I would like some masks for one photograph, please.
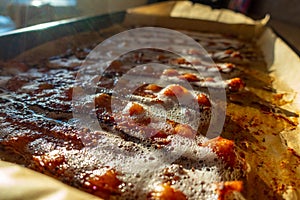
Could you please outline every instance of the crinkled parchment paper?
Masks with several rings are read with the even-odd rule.
[[[99,198],[66,185],[50,177],[11,163],[0,161],[0,199],[3,200],[67,200],[85,200],[89,199],[94,200],[100,199]]]
[[[203,31],[209,31],[227,33],[234,31],[248,39],[253,37],[263,52],[266,60],[270,75],[274,77],[274,86],[280,94],[282,92],[289,103],[282,106],[285,109],[299,114],[300,108],[300,61],[298,56],[280,39],[268,28],[264,27],[268,19],[268,17],[260,21],[255,21],[242,15],[226,10],[213,10],[209,7],[197,4],[192,4],[186,0],[179,2],[173,2],[161,3],[156,6],[144,7],[129,10],[124,25],[137,25],[160,26],[169,28],[188,29]],[[248,155],[252,157],[252,166],[255,166],[264,160],[264,169],[256,173],[258,177],[248,177],[252,180],[248,184],[254,185],[252,193],[259,193],[261,188],[256,187],[258,181],[266,182],[266,187],[279,192],[278,199],[300,199],[300,127],[293,130],[285,130],[275,136],[271,134],[265,138],[256,137],[257,141],[266,140],[267,142],[261,143],[256,145],[263,145],[266,150]],[[6,163],[0,161],[0,199],[60,199],[98,199],[95,197],[84,193],[63,184],[51,178],[16,165]],[[284,188],[277,188],[283,185],[285,185]],[[27,52],[27,58],[31,52]]]

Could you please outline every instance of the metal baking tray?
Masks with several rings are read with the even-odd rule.
[[[7,60],[12,59],[21,54],[40,45],[68,36],[76,35],[85,32],[97,32],[105,29],[117,24],[121,26],[129,24],[124,23],[126,20],[127,13],[123,11],[104,15],[71,19],[47,23],[34,26],[10,32],[0,35],[0,60]],[[275,57],[284,51],[285,55],[289,55],[286,53],[290,53],[290,49],[286,48],[281,41],[277,41],[277,35],[273,37],[273,33],[267,30],[266,37],[261,42],[261,46],[265,46],[269,50],[277,50],[274,45],[280,46],[281,52],[276,52],[276,51],[269,53],[270,65],[270,71],[279,71],[280,78],[289,86],[296,82],[287,77],[287,73],[284,64],[287,64],[284,59],[274,59],[274,54]],[[166,17],[161,16],[161,21],[153,23],[153,21],[148,21],[144,18],[138,19],[137,15],[133,15],[127,19],[135,19],[138,21],[146,20],[149,26],[162,26],[167,24],[169,28],[176,25],[176,27],[181,26],[180,29],[189,26],[189,24],[175,24],[170,25],[173,19]],[[288,145],[296,148],[297,146],[289,137]],[[299,191],[289,191],[288,195],[297,195]],[[187,19],[174,19],[181,22],[187,22]],[[295,66],[293,69],[297,75],[298,68],[297,70]],[[195,20],[190,20],[190,23],[195,23]],[[300,86],[297,89],[296,85],[293,89],[297,90]],[[285,197],[285,199],[291,199],[293,198]],[[279,44],[275,43],[275,39]],[[218,26],[220,24],[213,24]],[[292,59],[295,60],[294,56]]]
[[[97,16],[76,18],[72,19],[58,21],[46,23],[41,24],[5,33],[0,36],[0,60],[6,60],[11,59],[24,52],[35,47],[45,43],[51,41],[67,36],[69,36],[84,32],[93,31],[98,31],[109,27],[115,24],[119,24],[123,22],[126,13],[127,12],[123,11]]]
[[[75,18],[45,23],[24,28],[0,34],[0,60],[7,60],[11,59],[28,50],[38,46],[45,43],[67,36],[75,35],[79,33],[91,31],[98,31],[109,27],[115,24],[121,24],[124,20],[126,15],[126,11],[122,11],[96,16],[92,16]],[[300,56],[300,52],[282,36],[277,32],[273,30],[277,36],[281,38],[298,56]]]

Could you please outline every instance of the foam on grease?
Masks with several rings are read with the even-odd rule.
[[[181,138],[176,140],[176,136],[172,136],[173,145],[161,152],[149,144],[143,143],[137,143],[130,141],[124,141],[121,137],[103,132],[94,132],[98,137],[99,144],[91,148],[87,148],[80,150],[74,150],[64,151],[65,158],[69,167],[74,167],[95,175],[102,175],[109,169],[114,169],[119,173],[118,178],[124,183],[120,188],[123,196],[118,199],[145,199],[149,192],[153,191],[157,186],[169,181],[173,188],[181,191],[190,199],[217,199],[218,197],[215,191],[216,188],[215,183],[223,181],[235,180],[240,179],[242,175],[238,169],[228,170],[225,165],[210,148],[199,146],[197,143],[185,138]],[[172,154],[178,154],[179,152],[181,156],[171,163]],[[202,141],[206,140],[203,136],[196,139]],[[84,175],[74,174],[80,179]],[[186,147],[181,153],[180,150],[183,146]],[[144,168],[145,165],[154,167],[151,168]],[[98,166],[107,166],[100,168]]]
[[[207,199],[216,199],[215,189],[211,186],[220,179],[220,172],[225,170],[222,162],[218,160],[216,155],[211,149],[198,146],[198,143],[206,139],[199,135],[195,135],[196,138],[186,138],[179,135],[170,134],[167,138],[171,143],[158,150],[146,137],[138,137],[148,130],[136,125],[136,129],[126,129],[126,126],[120,131],[133,137],[126,141],[110,130],[110,133],[98,132],[89,132],[98,136],[89,135],[88,138],[97,138],[92,141],[83,137],[83,141],[87,147],[85,151],[86,156],[89,160],[87,166],[90,166],[92,161],[115,169],[121,173],[118,177],[125,182],[121,187],[123,199],[145,199],[148,193],[155,189],[156,185],[164,182],[165,171],[168,167],[175,172],[183,171],[179,179],[171,186],[179,189],[191,199],[198,199],[198,196]],[[152,48],[170,52],[179,57],[185,58],[189,62],[192,57],[186,54],[191,49],[196,49],[201,54],[193,56],[193,62],[203,63],[212,65],[212,61],[205,50],[200,47],[194,40],[178,32],[159,28],[142,28],[121,33],[103,42],[90,53],[78,79],[82,78],[89,82],[89,76],[94,76],[96,71],[102,76],[107,70],[110,62],[129,52],[141,49]],[[119,127],[129,119],[123,116],[128,110],[128,102],[132,100],[134,91],[142,85],[154,83],[164,88],[172,84],[179,84],[189,91],[193,91],[193,85],[186,80],[170,79],[161,76],[163,70],[171,67],[156,63],[148,63],[149,67],[145,67],[144,60],[135,59],[137,63],[118,78],[112,93],[112,110],[115,118],[122,116],[115,127]],[[165,130],[170,129],[170,125],[165,122],[169,119],[177,123],[190,125],[196,132],[198,127],[204,124],[209,124],[211,116],[216,116],[217,110],[212,108],[212,114],[208,111],[199,112],[200,108],[194,99],[198,93],[191,93],[187,99],[181,98],[174,99],[165,97],[159,93],[155,93],[158,100],[162,100],[162,104],[152,104],[151,100],[137,101],[146,111],[145,116],[151,119],[149,127]],[[212,100],[226,99],[225,90],[220,92],[205,86]],[[221,130],[224,120],[219,113],[220,118],[213,120],[216,131]],[[195,68],[199,74],[198,78],[202,78],[201,72]],[[95,142],[99,145],[88,145]],[[93,90],[87,95],[93,95]],[[209,137],[216,137],[212,133]],[[84,114],[78,117],[85,118]],[[93,67],[96,68],[93,75]],[[216,77],[221,75],[215,73]],[[84,118],[80,120],[87,122]],[[201,190],[206,192],[200,194]]]

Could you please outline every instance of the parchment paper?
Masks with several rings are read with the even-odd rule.
[[[202,31],[207,31],[223,33],[235,33],[239,36],[257,42],[264,54],[271,73],[270,74],[275,77],[274,87],[281,91],[289,92],[293,94],[293,98],[290,104],[284,106],[285,108],[293,111],[299,113],[300,109],[300,66],[299,57],[281,40],[268,28],[264,27],[268,19],[268,17],[260,21],[254,21],[240,14],[225,10],[212,10],[206,6],[200,5],[193,5],[189,2],[181,1],[183,2],[168,2],[129,10],[124,23],[125,26],[139,25],[158,26],[172,28]],[[69,187],[50,178],[27,169],[0,161],[0,199],[40,199],[96,199],[96,198]],[[300,127],[295,130],[290,130],[283,132],[277,142],[286,144],[286,148],[292,148],[299,157],[300,153]],[[290,199],[300,199],[300,187],[287,187],[279,198]],[[300,163],[294,167],[295,173],[295,177],[286,177],[297,181],[300,177]],[[281,171],[275,158],[274,163],[271,159],[270,167],[274,166],[269,173]],[[267,180],[271,178],[264,174],[261,175],[262,180]],[[32,51],[26,52],[25,57],[36,51]],[[283,153],[286,149],[278,149],[278,153]],[[54,51],[46,55],[56,55]],[[254,188],[252,192],[256,192],[260,188]],[[25,58],[20,55],[19,59]],[[43,50],[43,47],[38,48]]]
[[[99,199],[99,198],[66,185],[50,177],[11,163],[0,161],[0,199],[3,200],[88,200],[95,200]]]

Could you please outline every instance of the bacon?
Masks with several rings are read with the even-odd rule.
[[[208,95],[203,94],[199,94],[198,96],[197,94],[197,101],[199,105],[199,106],[210,107],[211,107],[211,105],[210,101],[207,96]]]
[[[54,89],[54,85],[47,83],[43,83],[39,85],[39,89],[43,90]]]
[[[43,172],[43,171],[48,174],[50,173],[53,174],[59,174],[63,171],[65,170],[62,165],[66,162],[65,158],[63,154],[57,150],[56,150],[49,153],[39,156],[34,155],[33,158],[33,162],[35,162],[35,168],[38,168],[38,170]]]
[[[179,79],[188,80],[186,81],[192,82],[196,82],[201,80],[194,74],[193,74],[188,73],[180,76],[179,75]]]
[[[102,175],[92,175],[88,177],[84,183],[84,186],[86,191],[106,199],[112,196],[120,193],[120,191],[119,186],[123,183],[118,179],[117,174],[116,170],[111,169],[104,174]]]
[[[140,115],[145,113],[145,110],[142,105],[135,103],[133,103],[129,109],[129,115],[131,116],[136,115]]]
[[[163,71],[163,75],[170,76],[170,77],[173,76],[179,76],[180,75],[178,71],[175,69],[167,69]]]
[[[162,87],[159,86],[155,84],[150,84],[146,86],[145,89],[146,90],[150,90],[154,92],[158,92],[161,91]]]
[[[148,200],[186,200],[187,198],[182,192],[171,187],[168,183],[163,183],[165,184],[157,185],[159,186],[155,187],[155,190],[149,193],[147,197]]]
[[[232,54],[234,51],[232,49],[228,49],[227,51],[226,49],[224,53],[227,54]]]
[[[201,144],[199,145],[202,146],[206,146],[211,148],[228,166],[233,167],[236,165],[237,161],[237,156],[234,149],[234,143],[232,140],[228,140],[221,137],[217,137]]]
[[[192,64],[190,63],[184,58],[176,58],[178,59],[174,59],[170,62],[172,63],[180,65],[188,65]]]
[[[99,108],[107,108],[105,109],[109,112],[111,112],[111,96],[107,94],[103,93],[100,94],[95,97],[95,106]]]
[[[191,64],[185,58],[175,58],[167,53],[158,54],[136,51],[112,62],[100,78],[99,83],[96,75],[92,80],[90,88],[82,89],[91,82],[78,83],[74,81],[78,68],[78,61],[75,67],[67,67],[71,64],[67,55],[62,60],[66,61],[65,65],[57,64],[56,69],[33,69],[33,73],[24,68],[24,75],[16,75],[7,82],[3,96],[7,95],[9,100],[0,98],[0,150],[5,152],[12,152],[13,157],[22,157],[19,163],[36,170],[54,177],[66,183],[105,199],[117,199],[128,198],[129,194],[137,194],[131,198],[142,198],[168,200],[181,200],[188,199],[185,189],[179,190],[177,184],[182,183],[187,185],[196,182],[193,189],[201,191],[201,186],[187,174],[197,171],[201,171],[199,161],[193,154],[184,154],[173,163],[163,163],[169,166],[178,165],[187,173],[174,175],[174,182],[164,180],[161,184],[151,190],[153,181],[161,180],[160,172],[146,175],[138,174],[142,179],[151,177],[149,181],[136,179],[137,175],[128,179],[133,182],[126,182],[128,177],[132,175],[122,170],[124,161],[122,156],[136,159],[137,153],[141,153],[142,164],[144,159],[155,160],[156,158],[146,156],[152,153],[168,156],[167,145],[171,144],[176,135],[193,139],[199,139],[197,131],[185,121],[177,118],[177,107],[184,106],[187,117],[199,108],[210,108],[212,104],[211,99],[201,89],[225,84],[212,76],[209,70],[205,71],[210,77],[204,80],[195,73],[195,69],[190,68]],[[169,63],[172,68],[164,70],[162,74],[152,66],[144,65],[143,70],[139,75],[139,79],[147,78],[140,88],[134,91],[131,101],[122,99],[118,95],[118,91],[114,89],[116,83],[126,86],[131,81],[121,78],[122,74],[127,72],[138,64],[158,60],[164,64]],[[215,154],[230,167],[235,167],[237,162],[233,141],[217,138],[199,145],[209,147],[214,152],[209,152],[215,159]],[[96,113],[97,118],[103,131],[91,131],[89,127],[77,128],[72,119],[71,113],[76,106],[83,107],[84,114],[88,117]],[[217,192],[221,198],[234,191],[241,191],[242,185],[237,182],[217,183]],[[230,92],[239,92],[245,85],[240,78],[225,81]],[[112,98],[116,98],[121,105],[129,105],[122,110],[111,111]],[[72,101],[73,93],[85,97],[81,105],[76,104],[72,107]],[[83,60],[89,50],[77,50],[71,55]],[[197,96],[193,95],[191,90],[181,86],[182,80],[187,80],[196,91]],[[201,112],[200,123],[206,123],[206,119],[209,112]],[[218,69],[230,74],[231,65],[225,67],[221,65]],[[225,170],[226,175],[231,172],[228,168],[216,164],[217,170]],[[97,94],[85,96],[88,89],[96,89]],[[107,168],[109,159],[118,164]],[[152,83],[146,82],[154,77],[161,79]],[[188,160],[190,166],[181,163],[182,160]],[[153,114],[150,106],[157,106],[153,112],[158,112]],[[227,176],[220,175],[222,180],[228,180]],[[196,150],[208,149],[195,146]],[[176,102],[175,97],[183,97]],[[200,61],[194,61],[198,64],[202,65]],[[174,152],[170,146],[170,154]],[[191,103],[196,103],[195,109]],[[166,117],[159,116],[166,113]],[[172,172],[166,176],[173,176]],[[215,180],[207,185],[214,184]],[[142,188],[146,190],[135,191]],[[175,80],[175,84],[170,81]],[[54,118],[54,114],[59,117]]]
[[[185,124],[178,124],[175,126],[174,133],[180,135],[184,137],[190,138],[194,138],[195,137],[197,132],[190,127],[189,125]]]
[[[234,78],[227,81],[229,91],[233,92],[237,92],[244,88],[245,87],[245,83],[239,78]]]
[[[217,190],[218,196],[219,194],[218,200],[225,200],[227,195],[228,195],[234,192],[241,192],[243,189],[243,182],[241,181],[228,181],[226,182],[222,182],[217,184]]]
[[[169,97],[173,97],[177,96],[179,97],[190,94],[188,90],[185,88],[179,85],[170,85],[163,90],[163,94]]]
[[[14,77],[9,80],[8,81],[6,85],[6,88],[11,91],[16,91],[22,87],[23,86],[30,81],[30,78],[28,77],[20,76],[16,76]]]

